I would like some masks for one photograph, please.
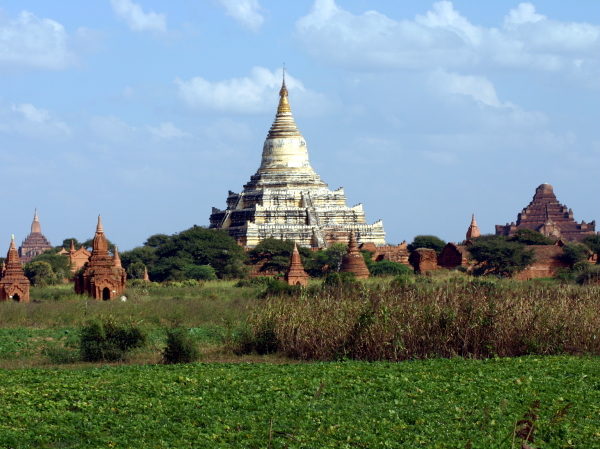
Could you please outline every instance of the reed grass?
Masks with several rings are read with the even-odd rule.
[[[416,284],[402,285],[383,283],[348,288],[326,289],[292,298],[278,297],[269,298],[252,312],[248,319],[256,339],[272,334],[273,344],[284,355],[305,360],[335,360],[344,359],[400,361],[413,358],[454,357],[479,358],[517,356],[528,354],[600,354],[600,286],[549,285],[541,283],[499,282],[451,276],[444,282],[433,282],[431,278],[418,278]]]

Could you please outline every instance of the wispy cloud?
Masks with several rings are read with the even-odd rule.
[[[166,15],[161,13],[156,13],[152,11],[144,14],[141,4],[132,2],[131,0],[110,0],[114,11],[118,18],[125,21],[131,30],[140,32],[145,31],[153,31],[163,33],[167,31],[166,19]]]
[[[176,127],[173,123],[169,122],[161,122],[158,127],[154,127],[148,126],[147,129],[156,137],[164,139],[190,137],[191,134],[183,131]]]
[[[259,11],[261,10],[258,0],[218,0],[221,5],[225,8],[226,14],[238,22],[241,26],[254,32],[258,32],[260,29],[264,21],[263,15]]]
[[[597,70],[600,52],[600,26],[583,23],[554,21],[539,13],[531,3],[521,3],[506,16],[502,28],[488,28],[473,24],[456,10],[450,1],[445,0],[434,3],[431,10],[410,20],[394,20],[376,11],[368,11],[360,15],[355,15],[337,5],[335,0],[316,0],[309,14],[296,22],[296,34],[310,53],[330,63],[358,69],[375,70],[403,68],[422,69],[441,67],[450,68],[461,68],[485,66],[553,71],[566,70]]]

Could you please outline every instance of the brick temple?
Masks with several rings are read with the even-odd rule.
[[[245,186],[242,193],[229,192],[226,210],[213,209],[210,218],[210,228],[225,229],[241,245],[252,248],[265,238],[273,238],[295,240],[300,246],[324,248],[335,242],[347,242],[349,233],[353,231],[359,243],[372,243],[376,245],[385,245],[385,233],[381,219],[371,225],[367,224],[361,203],[348,208],[343,187],[332,192],[310,165],[306,143],[293,118],[288,100],[288,93],[284,78],[280,93],[280,98],[276,116],[264,144],[260,168]]]
[[[18,252],[16,248],[13,236],[10,244],[5,263],[3,263],[2,270],[0,277],[0,301],[11,300],[19,302],[29,302],[29,298],[30,283],[29,279],[25,276]]]
[[[52,249],[52,245],[41,232],[41,227],[36,210],[35,209],[33,222],[31,226],[31,232],[22,243],[18,250],[18,252],[20,259],[23,264],[30,262],[32,258],[40,254],[49,249]]]
[[[97,227],[93,242],[92,252],[88,263],[75,275],[75,291],[79,294],[87,294],[95,299],[108,300],[115,299],[119,293],[125,290],[126,286],[126,273],[122,266],[117,250],[115,248],[115,255],[111,256],[108,250],[108,242],[104,232],[100,216],[99,215]]]
[[[532,202],[518,214],[517,221],[510,224],[502,225],[496,225],[496,235],[500,235],[509,236],[514,234],[520,229],[528,229],[539,232],[546,236],[568,242],[580,241],[586,236],[595,234],[595,221],[588,223],[584,221],[578,223],[574,220],[573,211],[566,206],[559,203],[553,191],[553,187],[549,184],[541,184],[536,190]]]

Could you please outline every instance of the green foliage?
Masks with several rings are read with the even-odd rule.
[[[126,269],[127,275],[128,275],[128,279],[143,279],[145,274],[146,266],[144,263],[140,262],[135,262],[130,264],[129,264]]]
[[[149,273],[158,259],[155,248],[148,246],[141,246],[125,252],[120,252],[120,258],[123,266],[126,270],[129,278],[136,279],[143,279],[144,267],[148,267]]]
[[[292,296],[300,291],[302,287],[298,285],[290,285],[286,282],[279,280],[275,278],[271,278],[263,295],[263,297],[272,296],[282,296],[280,295],[288,296]]]
[[[261,262],[265,262],[260,271],[267,272],[273,272],[281,274],[285,273],[290,264],[290,260],[294,246],[294,241],[290,240],[284,240],[272,238],[268,238],[263,240],[254,248],[249,252],[250,260],[255,264]],[[315,256],[311,250],[304,247],[298,246],[298,250],[300,254],[304,267],[310,265],[311,261]]]
[[[539,232],[524,228],[519,230],[512,236],[508,240],[520,243],[527,245],[552,245],[556,243],[556,240],[545,236]]]
[[[82,360],[90,362],[103,361],[116,361],[123,360],[129,351],[133,349],[143,347],[146,342],[146,336],[139,326],[133,323],[122,324],[117,322],[114,317],[109,316],[95,319],[89,322],[80,329],[80,342],[79,349]]]
[[[344,287],[357,285],[358,281],[354,273],[350,272],[329,272],[326,276],[323,282],[323,286],[334,287]]]
[[[243,248],[223,230],[212,229],[196,226],[189,229],[165,238],[163,235],[148,240],[155,250],[156,260],[153,265],[148,266],[150,276],[154,281],[177,280],[185,280],[190,265],[209,265],[214,269],[217,276],[222,279],[227,278],[244,277],[247,272],[242,264],[248,259]]]
[[[60,247],[58,247],[58,251],[60,248],[64,248],[65,250],[69,251],[71,247],[72,242],[76,250],[80,248],[83,245],[77,239],[73,237],[74,238],[68,238],[64,239]]]
[[[594,265],[587,262],[581,262],[575,266],[575,270],[573,270],[574,277],[576,282],[581,285],[587,285],[600,284],[600,266]]]
[[[198,360],[200,356],[200,352],[197,344],[191,336],[189,331],[183,327],[176,327],[167,330],[167,344],[162,354],[164,363],[169,364],[192,363]]]
[[[413,275],[413,270],[409,267],[405,265],[400,263],[387,260],[382,260],[372,264],[369,268],[370,274],[374,276],[381,276],[388,275],[392,276],[409,275]]]
[[[166,366],[161,365],[106,367],[82,370],[0,370],[2,424],[0,446],[10,448],[57,447],[122,448],[189,447],[222,448],[296,448],[521,448],[523,440],[515,435],[515,424],[534,408],[534,442],[525,445],[538,448],[595,448],[600,446],[598,404],[600,400],[600,359],[592,357],[522,357],[478,361],[458,359],[415,360],[409,363],[351,362],[300,364],[240,363]]]
[[[417,235],[414,239],[407,247],[410,252],[420,248],[427,248],[435,250],[438,255],[439,255],[446,244],[446,242],[435,236],[431,235]]]
[[[52,268],[52,270],[56,278],[60,280],[63,279],[70,278],[72,274],[71,271],[71,266],[68,255],[57,254],[51,250],[48,250],[41,254],[34,257],[29,263],[38,262],[47,262]]]
[[[501,236],[488,235],[474,239],[473,245],[466,246],[471,256],[469,257],[477,263],[472,273],[477,276],[486,275],[494,275],[506,277],[511,277],[524,269],[535,261],[535,256],[532,250],[527,250],[527,245],[513,241],[509,241]]]
[[[600,265],[600,235],[596,234],[597,235],[590,235],[585,237],[581,242],[582,243],[586,245],[593,253],[599,255],[597,263],[598,264]]]
[[[24,267],[24,272],[27,277],[30,281],[33,286],[38,286],[51,285],[57,282],[57,278],[49,262],[43,261],[33,261],[28,263]]]
[[[215,271],[213,267],[209,265],[201,265],[189,264],[184,267],[184,273],[187,279],[202,280],[216,280],[217,278]]]
[[[415,276],[412,274],[402,274],[400,275],[395,277],[392,282],[392,286],[396,287],[397,288],[405,288],[411,285],[415,284]]]
[[[580,262],[587,261],[591,254],[591,250],[584,244],[580,243],[569,243],[562,247],[563,253],[560,258],[566,263],[573,266]]]

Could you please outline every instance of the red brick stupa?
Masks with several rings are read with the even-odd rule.
[[[304,269],[301,261],[301,257],[297,247],[296,243],[294,243],[294,248],[291,257],[290,265],[286,273],[285,277],[285,281],[290,285],[301,285],[306,287],[308,283],[309,276]]]
[[[351,272],[355,274],[356,278],[363,279],[369,278],[370,274],[363,257],[359,250],[353,231],[349,235],[349,244],[347,252],[343,257],[341,266],[339,272]]]
[[[35,209],[33,222],[31,226],[31,232],[28,237],[24,240],[19,248],[18,253],[23,264],[30,262],[32,258],[40,254],[49,249],[52,249],[52,245],[41,232],[41,226],[38,219],[37,210]]]
[[[507,236],[514,235],[519,229],[528,229],[539,232],[549,237],[566,241],[581,241],[586,235],[595,235],[595,220],[587,224],[584,220],[580,223],[575,222],[572,209],[568,209],[567,206],[559,203],[553,191],[553,187],[549,184],[542,184],[536,190],[535,194],[531,203],[518,214],[517,222],[504,225],[496,225],[496,235],[502,235]]]
[[[20,261],[18,252],[15,245],[13,235],[7,255],[6,263],[3,267],[2,273],[2,277],[0,281],[0,301],[11,300],[22,302],[29,302],[29,296],[30,282],[24,274],[21,261]]]
[[[108,242],[104,234],[100,215],[93,243],[92,253],[86,266],[78,272],[75,278],[75,291],[79,294],[86,294],[97,299],[108,300],[116,298],[119,293],[126,289],[126,272],[121,266],[117,251],[114,258],[110,255],[108,249]]]

